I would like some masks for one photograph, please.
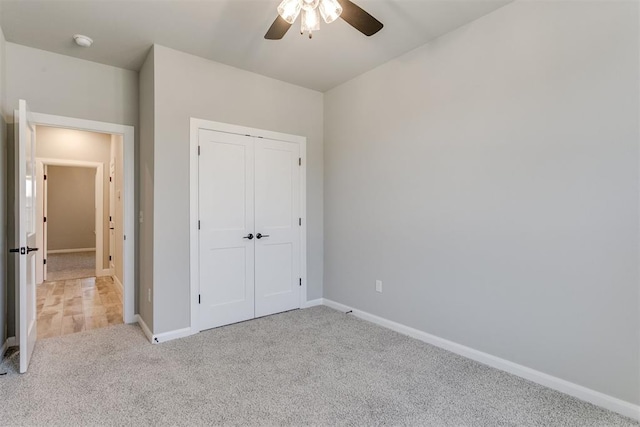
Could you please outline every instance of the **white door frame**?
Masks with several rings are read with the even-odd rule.
[[[123,250],[123,304],[124,308],[123,315],[125,323],[136,323],[135,306],[135,208],[134,200],[135,178],[134,174],[135,156],[135,145],[134,127],[132,126],[59,116],[39,113],[32,113],[33,122],[38,125],[110,134],[122,135],[123,141],[124,210],[124,220],[123,229],[124,233]]]
[[[300,308],[306,307],[307,298],[307,252],[306,237],[307,233],[306,202],[306,137],[264,130],[200,119],[190,118],[190,125],[190,298],[191,302],[190,313],[190,326],[192,335],[200,332],[199,317],[199,305],[198,298],[199,290],[198,223],[198,194],[199,182],[198,160],[199,130],[202,129],[282,141],[299,144],[300,148],[300,156],[302,160],[300,174],[300,215],[302,222],[300,233],[300,273],[302,280],[302,285],[300,295]]]
[[[90,168],[96,170],[95,183],[95,232],[96,236],[95,243],[95,273],[97,277],[110,275],[109,269],[104,268],[103,250],[104,244],[104,167],[102,163],[98,162],[81,161],[60,159],[44,158],[36,158],[37,172],[44,171],[44,166],[53,166],[76,167]],[[36,195],[38,221],[37,225],[38,241],[42,243],[43,250],[39,257],[39,266],[36,268],[44,268],[41,260],[49,254],[48,247],[44,238],[44,225],[43,221],[44,217],[44,200],[48,200],[48,195],[44,191],[44,180],[42,174],[38,173],[37,180],[38,189],[43,189],[42,193]]]

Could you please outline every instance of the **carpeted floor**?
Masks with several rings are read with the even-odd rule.
[[[91,277],[96,275],[95,251],[86,251],[88,252],[64,253],[51,253],[47,254],[47,281],[57,281]]]
[[[630,420],[573,398],[325,307],[316,307],[285,313],[204,332],[194,336],[157,345],[149,344],[137,325],[114,326],[38,342],[29,372],[23,375],[14,373],[15,353],[0,368],[10,372],[0,378],[1,425],[354,425],[487,426],[509,425],[544,426],[623,426],[638,425]]]

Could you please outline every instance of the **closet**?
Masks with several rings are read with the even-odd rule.
[[[300,144],[259,137],[202,129],[198,129],[198,271],[199,286],[198,317],[200,331],[211,328],[293,309],[300,308],[301,268],[301,173]]]

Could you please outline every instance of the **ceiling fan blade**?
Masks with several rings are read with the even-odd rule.
[[[339,2],[343,8],[343,11],[340,17],[356,29],[367,36],[372,36],[383,28],[383,24],[367,12],[349,0],[339,0]]]
[[[270,40],[277,40],[282,39],[292,25],[285,21],[279,14],[263,38]]]

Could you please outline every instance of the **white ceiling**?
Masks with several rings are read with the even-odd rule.
[[[280,0],[0,0],[0,24],[8,41],[79,58],[138,71],[149,48],[154,43],[316,90],[325,91],[395,57],[482,16],[513,0],[354,0],[358,4],[386,25],[377,35],[366,37],[341,20],[328,25],[323,23],[312,39],[300,35],[298,21],[281,41],[269,41],[262,38],[276,16],[276,8]],[[71,36],[77,32],[94,38],[94,45],[89,49],[80,48],[73,43]]]

